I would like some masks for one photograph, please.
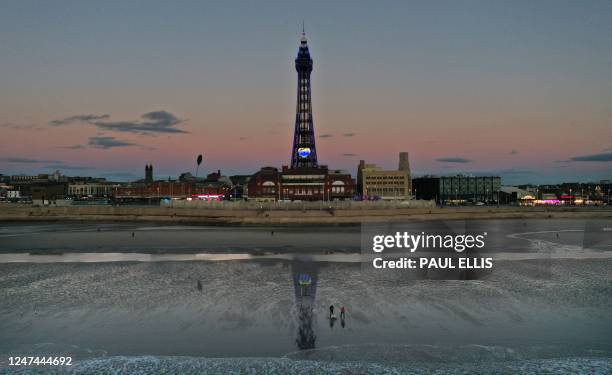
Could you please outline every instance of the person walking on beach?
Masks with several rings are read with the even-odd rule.
[[[334,306],[332,305],[331,304],[329,308],[330,314],[330,319],[334,319],[335,318],[334,315]]]

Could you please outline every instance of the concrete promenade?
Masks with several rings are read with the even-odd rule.
[[[352,205],[346,207],[336,204],[329,205],[316,203],[306,204],[295,203],[283,206],[276,203],[272,203],[240,207],[233,207],[229,205],[187,208],[148,206],[63,206],[59,207],[47,206],[39,207],[20,204],[0,204],[0,221],[10,222],[49,221],[141,221],[172,223],[188,223],[214,225],[316,225],[356,224],[366,221],[412,220],[443,220],[533,218],[570,218],[574,219],[599,218],[612,218],[612,209],[608,207],[535,207],[496,206],[446,207],[423,207],[379,206],[370,202],[350,202]]]

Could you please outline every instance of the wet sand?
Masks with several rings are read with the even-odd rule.
[[[149,254],[234,253],[263,254],[268,253],[290,253],[307,254],[332,252],[337,253],[360,253],[362,245],[362,225],[351,225],[336,227],[321,226],[287,227],[270,226],[258,227],[231,227],[188,225],[170,225],[151,223],[66,223],[49,222],[45,223],[0,223],[0,253],[29,252],[43,255],[52,253],[75,252],[133,252]],[[503,220],[405,221],[401,227],[416,233],[436,230],[450,233],[464,231],[477,232],[486,231],[490,233],[486,246],[495,251],[512,251],[521,252],[530,251],[531,240],[541,240],[583,248],[587,239],[587,247],[598,247],[603,250],[612,250],[612,219],[583,220],[569,219],[501,219]],[[364,224],[364,228],[370,228],[370,224]],[[611,229],[603,233],[603,227]]]
[[[416,280],[408,278],[387,279],[363,270],[359,262],[348,261],[359,253],[359,228],[345,228],[340,232],[326,230],[247,229],[226,232],[226,228],[179,227],[109,224],[98,231],[98,226],[53,224],[22,226],[3,225],[0,229],[0,246],[5,257],[0,264],[0,355],[3,361],[8,354],[72,354],[83,372],[105,367],[122,368],[131,364],[157,369],[213,372],[223,366],[239,370],[255,368],[265,371],[289,371],[301,366],[311,373],[341,371],[359,373],[417,370],[423,372],[480,369],[515,371],[564,368],[568,371],[608,372],[612,367],[612,259],[606,256],[612,249],[607,236],[585,249],[584,222],[544,220],[527,224],[504,222],[497,229],[509,240],[506,254],[532,254],[548,250],[546,259],[498,260],[495,270],[480,280]],[[100,242],[104,250],[132,256],[156,243],[155,256],[171,256],[163,261],[106,259],[106,252],[94,251],[88,262],[60,261],[7,263],[7,257],[49,252],[73,253],[79,249],[95,249]],[[314,346],[300,351],[300,329],[305,323],[298,318],[299,295],[294,279],[305,263],[316,277],[311,320]],[[347,306],[348,314],[343,326],[339,320],[331,325],[326,313],[330,304]],[[258,253],[237,251],[250,240],[257,245]],[[193,259],[197,253],[213,249],[209,258]],[[333,255],[321,250],[324,243],[330,251],[341,245]],[[124,245],[134,231],[136,244]],[[581,254],[569,260],[566,254]]]
[[[4,301],[0,310],[0,353],[22,353],[58,352],[71,354],[79,359],[121,355],[126,356],[263,357],[287,357],[296,359],[355,360],[401,363],[408,352],[423,362],[445,358],[438,347],[443,347],[459,360],[478,354],[485,359],[608,357],[612,355],[611,331],[612,285],[609,273],[612,260],[565,260],[543,265],[532,262],[514,262],[501,266],[485,280],[464,281],[412,280],[381,281],[370,278],[351,263],[318,264],[318,284],[314,308],[315,347],[304,353],[296,345],[298,326],[291,262],[274,260],[258,261],[134,263],[0,264],[0,298]],[[330,304],[345,305],[349,311],[344,327],[338,321],[332,327],[325,314]],[[551,277],[540,279],[538,266],[553,270]],[[197,280],[202,280],[203,291],[197,289]],[[488,348],[476,350],[472,346]]]

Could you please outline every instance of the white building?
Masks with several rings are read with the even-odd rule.
[[[8,190],[7,193],[7,198],[10,199],[20,199],[21,197],[21,192],[18,190]]]
[[[69,184],[68,189],[68,196],[90,196],[92,197],[97,196],[108,196],[112,195],[113,191],[113,186],[108,184],[96,183],[77,183],[73,184]]]

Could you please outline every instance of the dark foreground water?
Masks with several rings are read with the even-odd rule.
[[[500,252],[493,271],[476,280],[423,280],[400,277],[391,279],[366,271],[359,262],[360,228],[224,228],[123,225],[4,225],[0,227],[0,372],[47,371],[51,369],[7,367],[7,358],[12,355],[70,355],[75,359],[70,371],[93,374],[105,370],[132,373],[270,372],[337,373],[475,372],[520,373],[608,373],[612,372],[612,243],[606,233],[585,245],[585,230],[594,226],[583,222],[535,220],[526,223],[503,221],[494,226],[503,240],[498,245]],[[327,316],[330,304],[347,306],[346,320],[330,321]],[[311,274],[313,283],[305,293],[297,282],[298,275]],[[602,229],[609,223],[598,223]]]

